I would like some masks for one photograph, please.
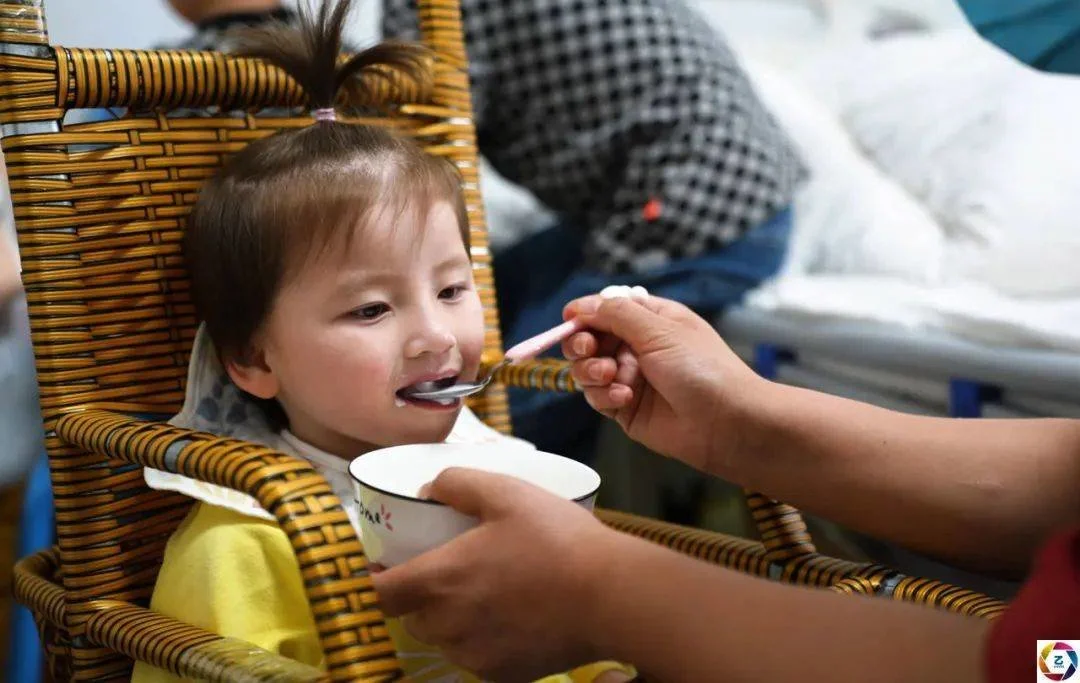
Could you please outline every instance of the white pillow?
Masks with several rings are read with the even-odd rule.
[[[804,77],[818,83],[863,151],[933,213],[949,238],[944,265],[954,279],[975,281],[1012,295],[1062,296],[1080,293],[1080,270],[1073,265],[1080,256],[1080,131],[1075,115],[1080,109],[1080,79],[1037,73],[985,42],[968,28],[932,34],[902,37],[843,50],[815,64]]]
[[[785,271],[792,273],[874,274],[895,276],[914,282],[933,283],[939,278],[943,253],[943,231],[917,202],[859,153],[837,119],[813,94],[776,70],[752,59],[742,60],[757,92],[797,147],[811,174],[806,184],[800,189],[795,202],[795,233]]]

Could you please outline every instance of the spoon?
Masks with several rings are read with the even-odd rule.
[[[510,364],[531,359],[579,331],[585,329],[585,325],[575,319],[563,323],[551,329],[517,344],[506,351],[502,360],[490,368],[483,378],[474,382],[463,382],[447,387],[430,391],[409,392],[407,397],[425,400],[447,400],[463,398],[480,392],[490,383],[501,368]]]

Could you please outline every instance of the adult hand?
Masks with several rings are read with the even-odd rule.
[[[753,403],[768,384],[735,355],[710,324],[681,304],[658,297],[605,299],[592,295],[569,303],[564,312],[565,319],[576,318],[587,324],[589,331],[579,333],[563,342],[563,352],[573,363],[573,375],[593,408],[617,421],[629,437],[660,453],[682,460],[698,469],[716,472],[741,446],[745,424],[754,417]]]
[[[374,574],[373,581],[385,614],[392,617],[403,616],[407,630],[420,641],[439,647],[453,662],[489,680],[529,681],[607,658],[593,649],[588,619],[591,604],[606,573],[604,563],[612,560],[622,539],[582,507],[517,479],[473,470],[448,469],[432,482],[428,496],[480,520],[480,525],[443,546],[396,567]]]

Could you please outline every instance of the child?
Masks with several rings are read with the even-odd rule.
[[[337,65],[342,28],[351,1],[323,1],[315,17],[303,12],[299,29],[277,26],[247,36],[243,53],[276,62],[304,87],[317,122],[250,143],[204,186],[190,218],[184,244],[194,301],[203,323],[193,350],[185,408],[172,422],[258,441],[309,460],[326,477],[355,521],[355,506],[347,476],[347,462],[374,448],[406,443],[499,439],[458,403],[434,403],[410,399],[402,392],[418,385],[476,378],[485,331],[481,303],[474,285],[468,247],[468,226],[459,177],[450,163],[426,154],[413,142],[382,129],[336,122],[333,108],[357,88],[356,73],[394,66],[424,85],[427,55],[420,47],[395,43],[381,44]],[[312,665],[322,665],[323,657],[297,563],[284,532],[247,496],[165,472],[146,470],[150,487],[184,492],[198,501],[168,543],[150,608],[181,620]],[[400,657],[411,680],[470,680],[390,623]],[[624,682],[630,676],[617,664],[596,664],[550,680]],[[176,680],[163,671],[139,663],[132,679],[138,683]]]

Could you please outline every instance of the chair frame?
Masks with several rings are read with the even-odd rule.
[[[309,124],[307,118],[258,118],[249,113],[266,106],[300,106],[304,96],[286,75],[259,62],[203,52],[84,49],[50,46],[45,25],[44,0],[0,0],[0,120],[30,315],[56,511],[57,547],[21,560],[16,569],[15,596],[35,613],[54,680],[125,680],[137,659],[186,677],[215,681],[396,680],[402,674],[373,591],[363,549],[336,496],[308,463],[258,445],[175,427],[144,417],[174,414],[179,409],[195,323],[178,246],[182,218],[211,166],[203,157],[224,154],[276,129]],[[152,612],[146,608],[166,540],[186,514],[191,502],[178,494],[146,490],[141,475],[146,465],[248,493],[278,520],[298,558],[328,667],[324,672]],[[770,579],[932,605],[990,619],[1003,611],[1003,603],[963,589],[900,574],[886,567],[850,562],[818,555],[797,509],[750,492],[747,496],[761,542],[600,510],[597,516],[612,527],[713,563]],[[419,0],[421,39],[436,52],[434,93],[424,102],[402,81],[377,82],[379,97],[394,113],[381,121],[423,141],[429,152],[451,158],[462,174],[470,224],[476,281],[485,307],[485,363],[497,362],[502,350],[479,181],[466,55],[458,0]],[[490,425],[509,434],[506,386],[553,391],[575,391],[566,363],[538,361],[506,369],[470,406]],[[73,109],[121,107],[133,112],[115,121],[64,125],[64,116]],[[171,109],[212,107],[249,110],[246,116],[205,119],[203,125],[165,115]],[[190,166],[175,166],[177,154],[202,161]],[[107,146],[73,151],[75,145]]]

